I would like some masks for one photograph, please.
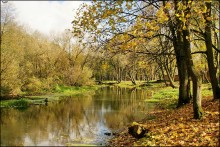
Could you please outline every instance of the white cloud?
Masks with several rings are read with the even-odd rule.
[[[58,33],[63,31],[66,29],[72,29],[71,22],[73,20],[75,13],[76,12],[73,10],[77,10],[78,6],[84,2],[82,1],[65,1],[61,2],[57,1],[13,1],[12,3],[14,4],[16,11],[16,19],[19,23],[27,25],[31,28],[47,35],[51,33],[52,32]]]

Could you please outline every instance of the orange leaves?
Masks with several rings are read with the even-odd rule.
[[[119,136],[124,139],[131,140],[129,144],[133,145],[142,146],[200,146],[219,146],[219,106],[219,101],[212,102],[212,100],[206,98],[203,102],[203,107],[205,111],[205,117],[201,120],[194,120],[192,113],[192,104],[187,105],[175,110],[158,110],[158,106],[152,114],[157,118],[153,120],[147,120],[144,125],[151,130],[146,135],[146,137],[139,140],[137,140],[125,133]],[[122,142],[115,142],[111,145],[119,146],[126,145]]]

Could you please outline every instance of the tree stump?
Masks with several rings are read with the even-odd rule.
[[[147,129],[142,125],[135,122],[134,121],[130,127],[128,127],[128,133],[132,135],[134,137],[138,139],[139,139],[145,136],[145,132],[146,133],[150,130]]]

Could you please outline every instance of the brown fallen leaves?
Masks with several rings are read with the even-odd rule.
[[[138,140],[134,138],[130,135],[126,129],[122,132],[116,137],[109,141],[109,145],[112,146],[219,146],[220,139],[219,134],[219,100],[214,100],[213,101],[211,97],[207,97],[203,99],[202,105],[204,111],[204,115],[201,120],[197,120],[193,119],[193,114],[192,103],[189,104],[178,109],[169,110],[167,109],[161,109],[157,106],[154,111],[146,115],[152,115],[156,117],[155,119],[151,120],[144,120],[141,122],[146,128],[150,130],[144,138]]]

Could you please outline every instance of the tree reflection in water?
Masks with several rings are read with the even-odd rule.
[[[48,103],[48,106],[42,105],[34,106],[27,109],[28,110],[21,111],[14,109],[2,109],[1,118],[1,145],[8,145],[12,146],[17,145],[48,145],[52,146],[59,145],[66,145],[66,143],[87,143],[98,144],[107,138],[103,133],[114,131],[122,127],[135,120],[143,118],[144,114],[148,111],[150,111],[150,105],[143,102],[144,98],[148,95],[146,90],[129,89],[116,87],[108,87],[97,90],[94,95],[66,97],[61,101],[50,103]]]

